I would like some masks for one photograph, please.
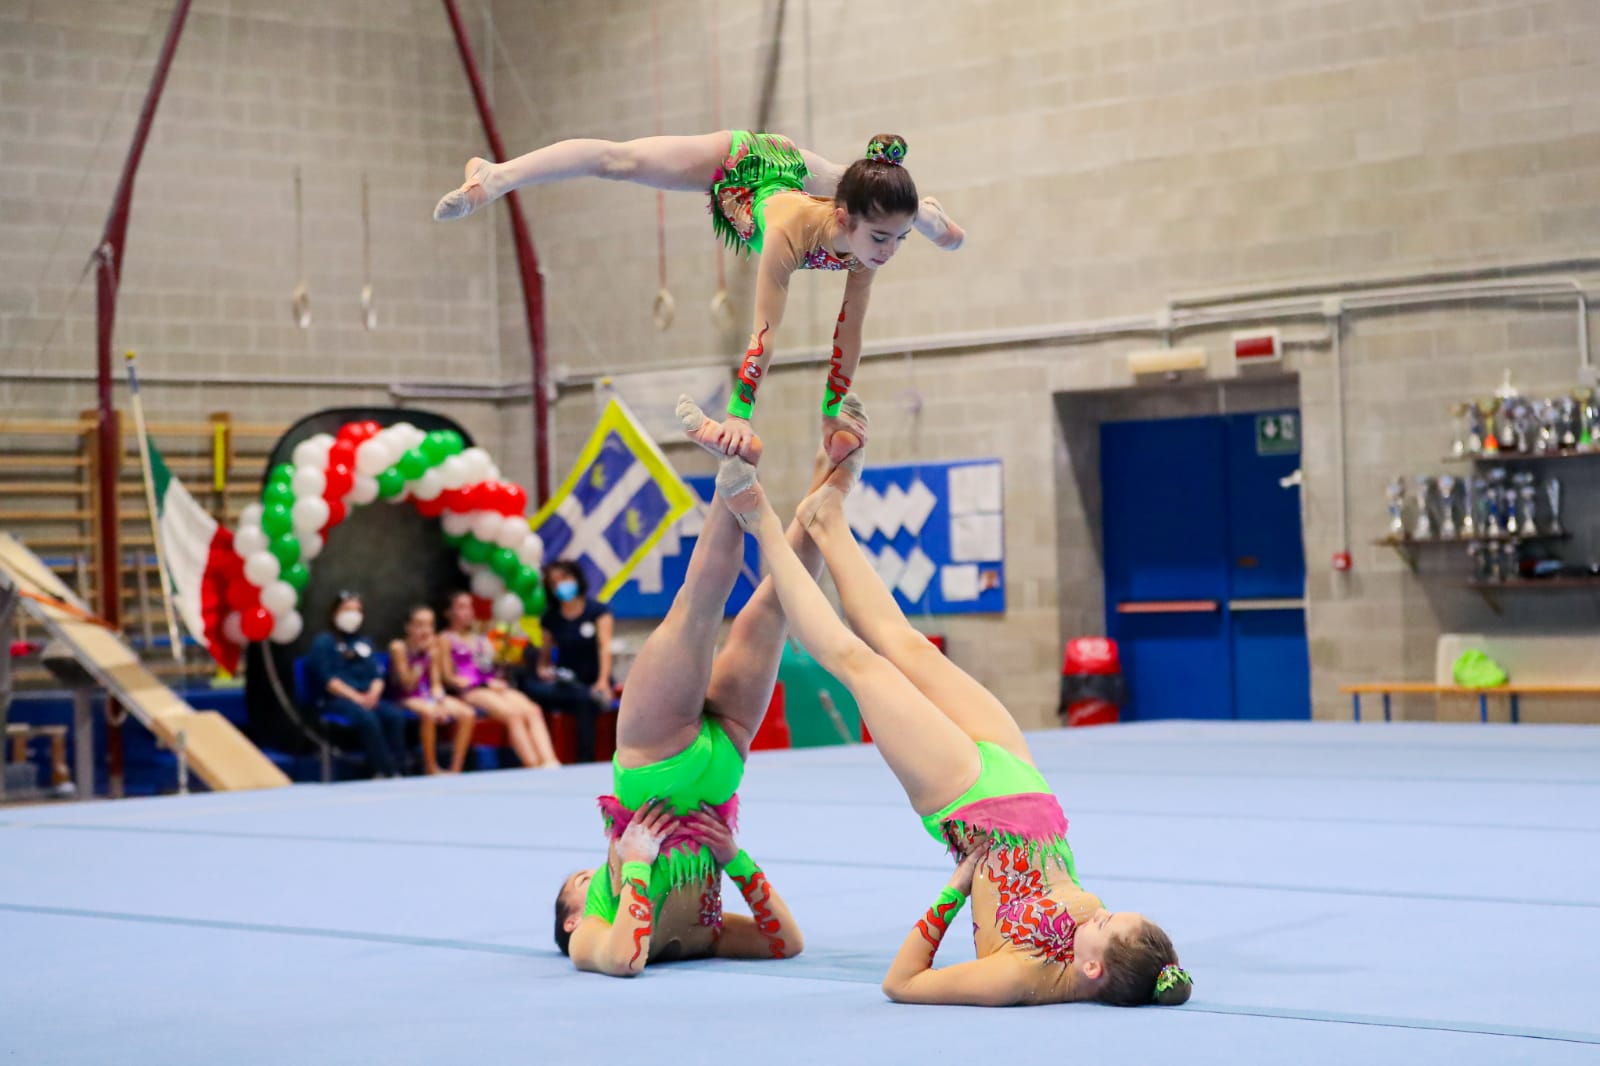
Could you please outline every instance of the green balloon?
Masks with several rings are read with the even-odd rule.
[[[292,465],[286,463],[282,463],[273,467],[269,474],[268,480],[280,482],[287,484],[291,483],[294,475],[294,469]]]
[[[530,591],[541,582],[541,576],[537,568],[520,565],[512,576],[505,578],[508,589],[521,599],[525,599]]]
[[[490,559],[495,548],[491,543],[485,542],[474,536],[468,535],[463,543],[461,551],[462,556],[472,563],[485,563]]]
[[[264,505],[261,523],[262,530],[271,538],[288,533],[292,530],[292,519],[289,507],[282,503],[275,502]]]
[[[269,543],[269,551],[278,558],[281,570],[297,564],[300,553],[300,545],[298,539],[291,532],[278,535],[272,537]]]
[[[461,435],[453,430],[445,430],[440,433],[445,446],[447,456],[459,454],[465,449],[465,443]]]
[[[303,591],[309,579],[309,571],[304,563],[296,561],[281,571],[280,577],[289,584],[298,592]]]
[[[448,547],[459,550],[464,544],[467,538],[466,534],[453,535],[448,533],[443,533],[443,540]]]
[[[523,598],[524,609],[527,615],[537,617],[543,614],[546,603],[546,597],[543,584],[539,583],[527,594]]]
[[[383,498],[392,498],[402,492],[405,486],[406,478],[396,465],[383,471],[377,477],[379,495]]]
[[[508,581],[516,574],[521,564],[514,551],[504,548],[498,548],[491,554],[490,565],[495,574]]]
[[[411,448],[404,452],[395,467],[402,475],[407,482],[417,479],[432,465],[423,450],[416,448]]]
[[[422,443],[418,448],[426,458],[430,467],[436,465],[449,455],[447,445],[439,431],[434,431],[429,433]]]
[[[292,507],[295,498],[291,484],[285,481],[273,480],[268,483],[264,490],[262,499],[264,504],[281,504]]]

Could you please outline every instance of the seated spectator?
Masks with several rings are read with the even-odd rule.
[[[525,766],[551,768],[560,766],[541,709],[520,691],[512,688],[496,673],[493,648],[486,636],[477,629],[472,594],[462,591],[452,597],[446,616],[448,627],[443,636],[444,646],[439,657],[445,689],[505,725],[512,748]]]
[[[402,707],[419,717],[424,767],[424,772],[431,775],[441,773],[437,755],[437,735],[439,723],[455,722],[450,773],[459,773],[464,766],[476,720],[476,712],[470,705],[444,692],[440,659],[441,645],[436,631],[434,611],[426,606],[414,606],[409,613],[403,638],[392,642],[390,648],[390,670],[393,688]]]
[[[374,654],[374,645],[362,632],[364,617],[360,593],[342,590],[336,597],[330,613],[332,629],[316,636],[308,652],[312,697],[321,716],[340,715],[357,731],[375,778],[399,777],[405,752],[406,712],[383,698],[384,678]]]
[[[611,708],[614,692],[611,676],[614,617],[605,605],[587,600],[587,584],[581,569],[571,562],[557,560],[547,564],[544,576],[548,606],[541,620],[542,638],[536,671],[524,679],[523,689],[532,700],[553,713],[570,713],[576,717],[578,761],[593,761],[595,754],[595,722],[598,712]]]

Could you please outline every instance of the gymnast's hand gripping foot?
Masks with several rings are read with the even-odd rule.
[[[704,135],[651,137],[622,142],[588,139],[564,140],[500,164],[475,157],[466,164],[464,184],[438,201],[433,217],[441,221],[466,217],[514,189],[585,177],[624,181],[661,190],[691,191],[708,194],[714,233],[734,250],[759,256],[752,328],[732,397],[713,441],[720,455],[758,460],[751,421],[757,394],[774,356],[774,343],[785,312],[790,279],[798,269],[848,271],[821,408],[824,441],[851,427],[840,415],[840,402],[850,390],[860,361],[864,319],[873,278],[892,259],[913,228],[941,248],[955,250],[965,235],[933,197],[918,198],[917,187],[902,164],[907,145],[899,136],[880,134],[869,143],[865,156],[844,168],[773,134],[726,130]]]
[[[843,516],[842,501],[857,479],[862,459],[858,451],[800,505],[796,516],[820,550],[836,581],[848,627],[840,620],[791,548],[751,466],[735,458],[725,461],[717,477],[718,491],[743,528],[755,534],[786,615],[800,644],[852,692],[884,758],[929,832],[959,858],[956,874],[909,932],[882,983],[886,995],[900,1002],[1002,1006],[1093,1000],[1122,1005],[1184,1003],[1193,986],[1165,932],[1134,911],[1110,912],[1078,882],[1063,810],[1035,766],[1022,734],[1004,707],[911,627],[864,557]],[[978,960],[934,969],[935,953],[950,923],[970,895]]]

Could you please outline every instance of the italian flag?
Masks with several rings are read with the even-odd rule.
[[[205,646],[221,667],[230,673],[237,672],[240,649],[222,637],[222,622],[227,613],[226,586],[236,562],[232,533],[203,509],[167,467],[153,441],[146,437],[157,512],[156,524],[175,608],[190,634]]]

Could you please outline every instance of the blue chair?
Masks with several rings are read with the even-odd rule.
[[[332,781],[332,761],[336,750],[325,730],[329,728],[350,731],[354,726],[346,715],[336,712],[325,711],[321,708],[320,701],[312,690],[309,657],[299,656],[293,662],[294,698],[301,708],[320,719],[325,728],[323,734],[316,738],[320,751],[323,782]],[[379,666],[379,677],[388,678],[389,658],[387,652],[375,651],[373,656],[374,662]]]

